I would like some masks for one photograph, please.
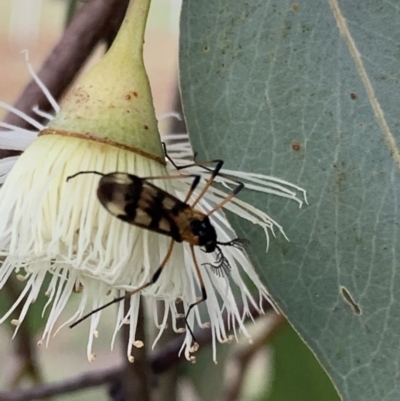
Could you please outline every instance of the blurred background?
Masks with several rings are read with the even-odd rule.
[[[61,36],[65,26],[70,0],[1,0],[0,5],[0,86],[1,100],[10,104],[14,102],[22,88],[29,82],[30,78],[25,62],[25,57],[22,51],[28,49],[30,60],[35,70],[39,68],[46,56],[50,52]],[[147,27],[145,50],[145,60],[152,88],[156,110],[159,115],[171,110],[172,101],[175,91],[177,76],[178,32],[180,0],[153,0]],[[99,49],[93,56],[93,63],[100,57],[105,49]],[[0,117],[4,116],[4,111],[0,109]]]

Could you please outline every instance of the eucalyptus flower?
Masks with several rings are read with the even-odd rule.
[[[40,344],[47,343],[56,332],[116,297],[133,291],[149,281],[167,254],[171,238],[122,221],[103,208],[96,196],[99,175],[87,174],[75,177],[67,182],[67,178],[81,171],[96,171],[103,174],[121,172],[143,177],[167,177],[178,172],[165,158],[142,56],[143,35],[150,0],[136,0],[131,2],[117,38],[105,56],[70,93],[60,108],[29,66],[32,74],[54,107],[55,117],[35,111],[50,120],[46,127],[11,107],[1,103],[6,109],[19,115],[32,125],[32,131],[0,123],[0,148],[23,150],[22,156],[5,158],[0,161],[0,176],[3,183],[0,193],[0,254],[3,258],[0,274],[0,288],[4,287],[11,274],[26,284],[17,301],[1,319],[0,323],[7,321],[19,304],[24,303],[20,315],[11,321],[17,330],[41,291],[49,297],[45,308],[48,315]],[[205,303],[207,314],[206,321],[196,306],[188,316],[188,327],[211,327],[213,339],[213,357],[216,361],[216,341],[227,342],[230,337],[222,315],[227,313],[232,324],[247,335],[244,320],[251,304],[261,311],[261,301],[270,297],[243,249],[236,247],[224,247],[223,252],[230,270],[228,274],[215,274],[212,268],[216,256],[196,248],[195,253],[208,297]],[[112,345],[122,324],[128,324],[130,333],[126,356],[132,361],[132,347],[143,345],[136,335],[140,297],[145,296],[159,331],[155,344],[164,330],[171,313],[174,331],[187,333],[181,348],[187,359],[194,360],[191,333],[179,324],[182,319],[182,307],[176,304],[181,302],[185,313],[200,295],[199,280],[193,265],[193,259],[188,243],[177,243],[157,282],[129,298],[129,307],[126,314],[123,303],[118,304]],[[224,170],[225,174],[243,181],[248,189],[290,198],[302,204],[299,195],[306,195],[301,188],[274,177]],[[274,234],[274,227],[284,234],[282,227],[265,213],[234,197],[223,208],[261,227],[265,233],[268,247],[270,233]],[[184,165],[194,158],[187,134],[177,134],[169,137],[172,141],[167,152],[177,165]],[[211,185],[195,208],[207,214],[232,188],[232,181],[224,176],[217,176],[215,180],[227,188],[227,193]],[[176,180],[160,179],[153,184],[184,201],[192,182],[186,176]],[[222,209],[210,215],[220,242],[228,242],[236,237]],[[89,333],[87,355],[89,360],[94,360],[93,343],[98,334],[98,325],[102,313],[98,312],[88,317]],[[81,298],[74,316],[59,325],[59,316],[72,296]],[[202,179],[192,199],[201,192],[211,173],[197,165],[184,170],[186,174],[200,174]],[[246,284],[250,281],[258,290],[259,296],[254,300]],[[156,305],[159,300],[164,304],[164,314],[158,317]],[[244,312],[239,312],[236,297],[244,304]],[[49,274],[51,283],[44,287],[45,278]],[[233,296],[233,287],[237,287],[238,297]]]

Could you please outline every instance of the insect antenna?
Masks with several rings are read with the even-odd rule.
[[[79,172],[74,174],[67,177],[66,181],[68,182],[70,180],[80,175],[87,174],[94,174],[102,176],[106,175],[105,174],[98,171],[81,171]]]
[[[217,241],[217,244],[223,246],[228,246],[243,250],[248,244],[249,246],[250,242],[248,239],[244,238],[236,238],[227,242],[221,242]]]
[[[212,272],[218,276],[221,277],[229,275],[230,271],[231,271],[231,267],[228,260],[224,255],[220,247],[218,246],[216,248],[217,255],[214,263],[203,263],[202,266],[205,266],[211,269]],[[244,238],[236,238],[230,241],[224,242],[217,241],[217,245],[226,246],[233,247],[237,249],[242,250],[251,242]]]
[[[219,277],[223,277],[224,275],[228,276],[230,272],[231,268],[231,267],[228,260],[227,259],[224,255],[221,249],[217,245],[216,249],[217,255],[214,263],[204,263],[201,265],[210,268],[213,273]]]

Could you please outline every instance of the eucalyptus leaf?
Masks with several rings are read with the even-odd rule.
[[[271,241],[269,251],[265,254],[265,239],[262,230],[230,215],[238,235],[250,239],[249,252],[258,272],[278,305],[321,362],[345,401],[400,400],[400,319],[399,236],[400,156],[398,151],[400,100],[400,8],[397,3],[378,0],[304,0],[300,2],[253,0],[215,0],[211,2],[183,0],[180,43],[180,80],[185,117],[192,142],[201,159],[223,158],[229,168],[272,175],[292,182],[306,189],[309,203],[300,210],[293,201],[248,190],[241,193],[241,198],[268,213],[282,225],[290,242],[280,234]]]

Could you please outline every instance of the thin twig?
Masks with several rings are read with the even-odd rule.
[[[286,320],[282,315],[273,314],[272,321],[267,322],[267,327],[262,330],[257,336],[253,337],[252,343],[239,347],[229,359],[226,364],[232,367],[229,371],[231,374],[227,375],[221,393],[220,401],[237,401],[241,399],[241,394],[246,373],[251,362],[260,349],[266,345],[281,327]]]
[[[120,379],[123,368],[117,367],[110,369],[87,373],[61,382],[37,386],[32,388],[15,391],[4,392],[0,393],[0,401],[26,401],[37,400],[46,397],[69,393],[97,386],[114,383]],[[164,372],[185,358],[177,356],[184,339],[184,335],[180,335],[173,340],[167,343],[164,347],[150,355],[148,359],[153,373],[159,374]],[[200,345],[200,349],[211,343],[212,339],[212,334],[210,329],[198,329],[194,331],[196,339]],[[257,318],[258,314],[256,309],[250,305],[249,310],[250,314]],[[265,301],[263,307],[266,312],[273,308]],[[243,313],[243,306],[239,308],[239,312]],[[227,322],[227,318],[225,315],[224,319],[225,325]]]
[[[82,6],[65,31],[63,36],[47,58],[38,72],[38,76],[56,100],[59,100],[74,79],[97,44],[104,38],[109,39],[110,31],[115,32],[115,21],[121,21],[129,0],[92,0]],[[32,108],[37,105],[43,111],[52,111],[51,106],[43,92],[33,79],[25,88],[13,107],[38,120],[38,116],[33,113]],[[31,129],[29,123],[12,113],[8,113],[3,122],[23,128]],[[0,150],[0,158],[15,155],[21,153],[11,150]]]

